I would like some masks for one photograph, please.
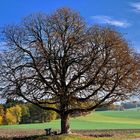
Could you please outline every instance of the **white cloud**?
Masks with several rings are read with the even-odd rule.
[[[138,3],[131,3],[130,5],[133,9],[134,10],[137,12],[140,12],[140,2],[136,2]]]
[[[102,24],[108,24],[114,26],[126,28],[126,27],[130,26],[130,22],[129,24],[126,20],[116,20],[108,16],[92,16],[91,18],[93,19],[95,23]]]

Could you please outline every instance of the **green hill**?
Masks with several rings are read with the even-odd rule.
[[[106,111],[94,112],[89,115],[75,118],[71,118],[70,120],[70,124],[72,129],[140,129],[140,112],[135,110],[128,110],[124,111]],[[42,129],[50,127],[54,129],[59,129],[60,125],[60,120],[56,120],[49,123],[28,124],[12,125],[1,125],[0,128],[29,128]]]

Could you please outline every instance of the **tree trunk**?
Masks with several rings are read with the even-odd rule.
[[[61,134],[66,134],[70,133],[70,129],[69,120],[69,115],[64,113],[65,114],[61,114]]]

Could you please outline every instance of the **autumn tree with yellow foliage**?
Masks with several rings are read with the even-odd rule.
[[[22,110],[20,106],[18,105],[15,106],[7,109],[6,114],[7,125],[8,124],[15,124],[19,123],[21,118],[22,112],[21,113]]]

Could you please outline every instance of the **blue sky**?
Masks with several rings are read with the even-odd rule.
[[[86,20],[89,24],[93,24],[110,25],[114,27],[124,35],[126,39],[130,42],[131,46],[140,52],[140,0],[0,0],[0,27],[2,27],[7,24],[10,24],[17,23],[24,17],[32,13],[39,12],[44,12],[48,13],[52,12],[56,9],[62,7],[68,7],[73,9],[79,12]]]

